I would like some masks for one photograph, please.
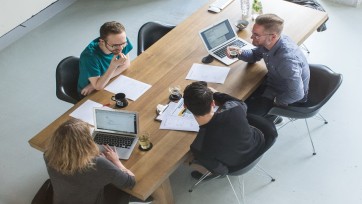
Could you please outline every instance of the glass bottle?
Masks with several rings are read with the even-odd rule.
[[[244,20],[248,20],[248,19],[250,16],[250,4],[249,0],[240,0],[241,6],[242,19]]]

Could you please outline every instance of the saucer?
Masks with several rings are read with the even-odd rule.
[[[181,99],[182,97],[182,95],[180,94],[176,96],[177,95],[174,95],[170,94],[169,97],[170,100],[173,101],[177,101]]]
[[[141,145],[138,146],[139,150],[144,151],[150,151],[148,150],[152,149],[153,145],[151,142],[149,148],[145,149],[142,148]]]
[[[240,31],[244,29],[248,26],[249,22],[246,20],[238,20],[235,24],[235,25],[239,30]]]

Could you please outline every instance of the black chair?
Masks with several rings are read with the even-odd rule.
[[[81,100],[78,95],[77,86],[79,74],[79,57],[69,56],[61,61],[58,65],[56,71],[56,95],[58,99],[74,104]]]
[[[139,55],[147,49],[153,44],[165,35],[175,27],[176,26],[172,25],[163,24],[159,22],[147,22],[139,29],[138,36],[138,44],[137,55]]]
[[[252,115],[248,115],[248,120],[249,124],[255,127],[264,134],[265,141],[264,145],[258,152],[254,157],[250,158],[247,162],[242,164],[243,165],[228,168],[228,172],[227,175],[218,175],[212,179],[208,180],[210,181],[221,177],[226,176],[230,185],[239,204],[241,203],[234,188],[230,180],[229,176],[238,176],[239,181],[242,187],[242,192],[241,192],[243,203],[245,203],[244,188],[244,182],[243,175],[255,167],[271,179],[271,183],[275,181],[275,179],[258,165],[258,163],[261,159],[263,155],[275,142],[278,135],[274,124],[270,121],[260,116]],[[213,172],[207,171],[188,191],[191,192],[208,176]],[[240,179],[241,176],[241,181]]]
[[[31,204],[50,204],[54,201],[52,201],[53,197],[53,188],[50,179],[47,179],[45,182],[38,191],[32,201]]]
[[[331,69],[324,65],[314,64],[310,64],[310,77],[308,99],[306,103],[298,103],[294,104],[284,107],[273,107],[268,114],[281,116],[289,118],[289,121],[279,128],[279,129],[283,127],[290,122],[292,122],[298,119],[304,119],[308,130],[308,134],[313,148],[313,155],[316,155],[316,153],[313,142],[308,125],[307,118],[315,116],[318,114],[318,118],[324,121],[325,125],[328,123],[319,112],[325,103],[331,98],[341,85],[342,81],[342,75],[334,72]]]

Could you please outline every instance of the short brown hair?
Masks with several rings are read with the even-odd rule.
[[[272,33],[276,33],[276,34],[280,35],[283,29],[284,24],[284,20],[278,16],[274,14],[263,14],[261,15],[260,15],[256,18],[255,23],[264,27],[265,31]]]
[[[121,23],[114,21],[110,21],[112,22],[107,22],[102,25],[100,29],[100,38],[104,40],[106,39],[108,35],[113,34],[119,34],[125,32],[125,28]]]
[[[207,87],[207,83],[206,82],[198,81],[199,82],[194,82],[190,84],[185,88],[184,93],[184,103],[188,110],[192,112],[195,116],[201,116],[205,115],[211,111],[211,105],[213,101],[213,92]]]

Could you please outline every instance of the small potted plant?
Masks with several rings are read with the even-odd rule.
[[[253,0],[252,9],[252,20],[254,20],[258,17],[257,16],[263,13],[262,4],[260,0]]]

